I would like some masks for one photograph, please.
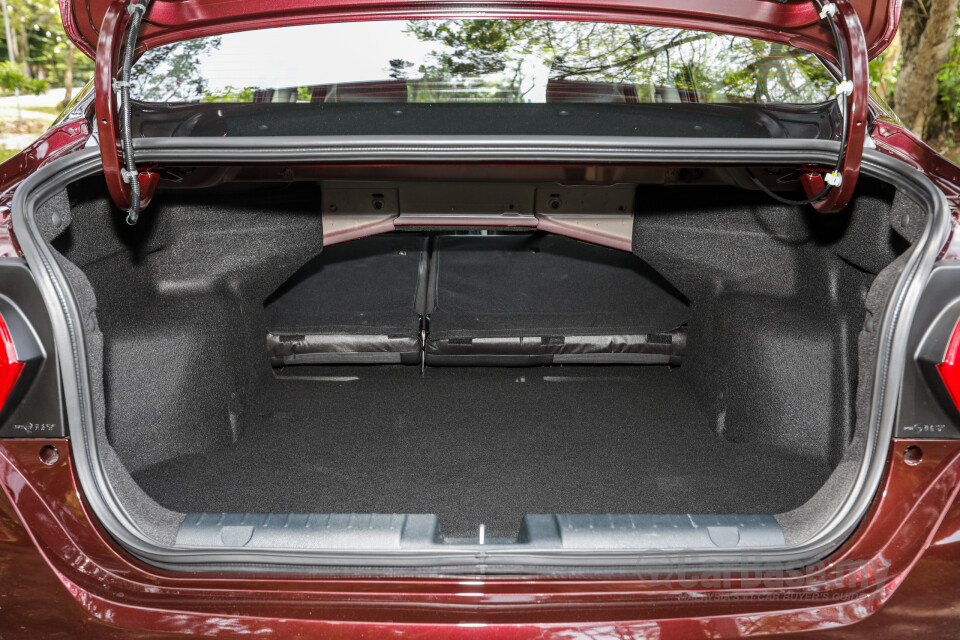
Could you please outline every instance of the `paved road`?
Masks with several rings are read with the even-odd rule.
[[[56,89],[52,89],[40,95],[32,95],[24,94],[20,96],[20,104],[23,109],[28,109],[32,106],[37,106],[50,107],[55,106],[63,100],[65,93],[65,89],[60,88]],[[17,98],[14,95],[0,97],[0,108],[8,107],[15,110]],[[75,91],[80,91],[78,87]]]

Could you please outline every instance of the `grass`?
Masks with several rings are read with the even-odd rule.
[[[15,155],[21,151],[21,149],[4,147],[0,147],[0,162],[4,161]]]

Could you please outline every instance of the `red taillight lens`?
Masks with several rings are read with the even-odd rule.
[[[959,410],[960,408],[960,322],[954,329],[942,362],[936,365],[937,370],[951,398]]]
[[[0,340],[2,344],[0,348],[0,408],[4,405],[16,383],[25,365],[18,360],[15,346],[5,321],[0,315]]]

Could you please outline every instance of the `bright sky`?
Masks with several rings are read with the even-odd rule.
[[[202,74],[208,78],[210,89],[218,90],[228,87],[258,86],[271,87],[307,86],[319,83],[359,82],[387,79],[390,59],[401,58],[419,64],[430,52],[441,47],[436,43],[424,43],[411,34],[402,33],[406,27],[405,21],[376,21],[368,22],[310,25],[259,30],[223,35],[220,52],[201,62]],[[277,64],[265,65],[264,60],[275,60]]]

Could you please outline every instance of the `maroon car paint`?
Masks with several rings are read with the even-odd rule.
[[[839,170],[842,180],[840,186],[834,188],[823,198],[811,205],[820,212],[829,213],[840,211],[849,203],[854,193],[861,167],[862,155],[867,128],[869,93],[869,77],[866,40],[855,10],[851,2],[841,0],[836,3],[839,19],[845,33],[843,37],[849,49],[850,79],[853,83],[853,93],[847,100],[849,110],[846,119],[847,146],[843,153]],[[819,173],[804,175],[807,180],[803,182],[809,198],[821,192],[824,186],[823,179]],[[810,188],[810,175],[818,176],[812,182],[820,184],[814,188]]]
[[[323,22],[381,19],[408,19],[418,17],[531,17],[531,12],[548,19],[630,21],[672,27],[705,29],[788,43],[833,58],[835,47],[830,31],[824,26],[813,3],[806,0],[573,0],[496,0],[481,2],[467,0],[439,2],[434,0],[153,0],[140,36],[138,50],[200,36],[256,28]],[[66,33],[85,54],[94,59],[103,20],[113,0],[59,0]],[[870,59],[885,49],[896,32],[902,0],[851,0],[863,26]]]
[[[31,637],[43,628],[68,634],[123,628],[135,632],[126,637],[147,637],[144,633],[187,633],[213,637],[328,637],[511,638],[576,637],[647,638],[727,638],[815,631],[855,625],[835,637],[860,637],[858,622],[876,638],[903,638],[903,625],[921,615],[925,637],[945,637],[960,627],[960,608],[955,601],[960,578],[960,441],[894,441],[885,481],[867,517],[848,542],[826,561],[788,573],[721,573],[562,578],[536,576],[376,577],[309,577],[286,575],[173,573],[152,568],[129,557],[94,522],[79,493],[66,439],[0,441],[0,559],[3,597],[0,601],[0,627],[7,638],[19,625]],[[38,455],[43,446],[56,446],[62,454],[53,465],[45,464]],[[923,447],[921,463],[908,465],[903,454],[910,446]]]
[[[120,134],[117,96],[112,84],[117,75],[121,54],[125,41],[124,35],[131,18],[125,0],[115,0],[108,9],[102,23],[96,58],[95,76],[97,125],[105,180],[112,198],[117,206],[125,209],[130,207],[130,186],[122,179],[121,170],[123,165],[120,153]],[[158,173],[139,167],[138,177],[140,184],[140,207],[145,208],[149,203],[158,185],[160,177]]]
[[[73,469],[68,440],[0,440],[0,638],[70,637],[155,638],[191,634],[208,637],[318,637],[525,638],[544,637],[719,638],[816,632],[819,638],[955,637],[960,626],[960,441],[894,441],[884,483],[863,523],[847,543],[823,563],[795,572],[788,581],[760,576],[638,576],[564,579],[538,576],[430,578],[311,577],[270,574],[191,574],[158,570],[131,557],[104,532],[86,506]],[[674,26],[701,26],[705,23],[668,15],[698,6],[716,12],[763,8],[735,27],[745,35],[773,38],[770,16],[793,16],[791,24],[812,25],[808,6],[759,0],[719,2],[690,1],[634,4],[568,1],[537,4],[547,17],[655,19]],[[10,225],[9,206],[15,186],[45,163],[85,146],[91,134],[85,120],[74,120],[49,131],[25,151],[0,165],[0,256],[20,256]],[[342,19],[370,10],[379,18],[439,13],[435,3],[328,3],[324,16],[317,16],[315,3],[275,0],[261,3],[258,17],[232,20],[230,29]],[[214,2],[155,0],[147,35],[149,46],[211,32],[217,19],[254,4],[247,0]],[[956,207],[960,207],[960,168],[945,160],[900,126],[877,120],[870,133],[878,149],[925,172]],[[870,56],[879,52],[893,34],[899,1],[874,3],[854,1],[865,27]],[[108,1],[91,0],[89,12],[69,0],[62,0],[65,25],[89,54]],[[790,38],[799,46],[823,49],[826,35],[806,27]],[[952,233],[939,258],[960,260],[960,235]],[[59,461],[47,466],[38,451],[48,444],[60,449]],[[919,445],[925,454],[917,466],[904,462],[905,449]],[[511,16],[533,4],[491,4]],[[476,12],[448,2],[448,15]]]
[[[90,130],[86,120],[80,119],[64,123],[47,131],[21,152],[0,164],[0,257],[18,257],[22,255],[11,228],[10,209],[14,192],[21,182],[45,164],[84,147],[90,136]]]

